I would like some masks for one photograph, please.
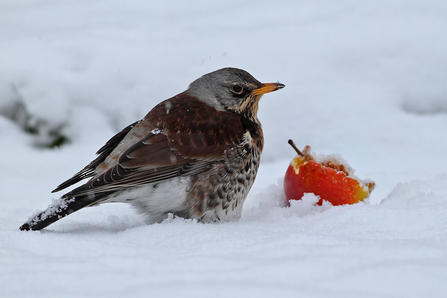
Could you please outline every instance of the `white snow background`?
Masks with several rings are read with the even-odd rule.
[[[0,228],[0,297],[447,297],[447,2],[443,1],[133,1],[4,1],[0,2],[0,113]],[[141,118],[157,103],[185,90],[190,82],[206,73],[229,66],[245,69],[262,82],[283,82],[287,88],[264,96],[260,105],[259,117],[263,125],[266,143],[257,180],[246,202],[241,220],[228,223],[206,224],[175,218],[153,225],[145,225],[142,218],[125,204],[111,204],[82,210],[39,232],[22,232],[17,228],[37,210],[46,208],[58,195],[50,193],[59,183],[70,177],[92,160],[97,149],[123,127]],[[341,155],[355,169],[358,177],[375,181],[377,185],[368,202],[344,206],[313,206],[316,198],[310,194],[289,208],[283,207],[282,178],[295,153],[286,142],[291,137],[301,149],[308,143],[316,153]],[[40,135],[26,134],[19,124],[4,115],[19,102],[31,121],[44,123]],[[56,149],[42,148],[46,132],[56,128],[71,141]]]

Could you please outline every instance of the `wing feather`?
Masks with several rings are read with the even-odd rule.
[[[119,143],[138,122],[134,122],[136,123],[131,124],[115,135],[102,147],[97,151],[98,157],[86,166],[72,177],[59,185],[51,193],[57,192],[77,183],[82,180],[86,178],[92,177],[95,175],[95,171],[98,165],[102,163],[113,150]]]
[[[214,163],[221,162],[225,151],[241,144],[245,130],[240,118],[236,115],[228,112],[218,111],[204,103],[183,93],[156,106],[143,120],[128,127],[114,137],[103,147],[98,151],[99,157],[71,179],[60,185],[65,187],[69,185],[83,177],[93,177],[90,181],[66,194],[62,197],[67,198],[94,193],[103,193],[121,190],[126,188],[164,181],[175,177],[199,174],[211,168]],[[140,135],[142,131],[147,131],[146,136],[142,136],[136,143],[130,144],[128,148],[120,149],[116,148],[127,134],[131,134],[135,131]],[[107,158],[106,154],[117,158],[117,162],[111,163],[103,162]],[[94,174],[93,165],[102,167],[101,171]],[[87,172],[89,176],[80,175]]]

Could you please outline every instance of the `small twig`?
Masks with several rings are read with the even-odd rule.
[[[293,141],[294,140],[289,139],[288,142],[294,149],[297,153],[299,155],[303,157],[304,157],[304,155],[296,146]]]

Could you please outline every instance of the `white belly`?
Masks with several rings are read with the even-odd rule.
[[[122,191],[118,194],[112,197],[110,197],[102,203],[115,202],[120,202],[129,203],[136,208],[138,212],[146,217],[146,223],[152,223],[159,222],[166,218],[169,213],[179,213],[183,212],[187,209],[186,202],[190,179],[189,177],[179,177],[164,182],[137,187]]]

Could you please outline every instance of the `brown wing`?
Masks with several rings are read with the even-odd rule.
[[[57,192],[77,183],[82,180],[86,178],[93,177],[95,174],[95,170],[98,165],[102,163],[113,150],[121,141],[127,134],[138,122],[135,122],[125,128],[114,136],[102,147],[97,151],[98,157],[71,178],[57,186],[57,188],[52,191],[52,193]]]
[[[163,181],[175,177],[196,174],[207,170],[214,163],[220,160],[225,151],[242,143],[242,139],[245,129],[239,117],[231,113],[216,110],[202,102],[192,98],[184,92],[156,106],[134,129],[140,131],[143,126],[148,134],[118,156],[118,162],[85,184],[63,196],[67,198],[90,193],[97,193],[115,191],[130,187]],[[133,130],[129,130],[128,134],[132,134]]]

